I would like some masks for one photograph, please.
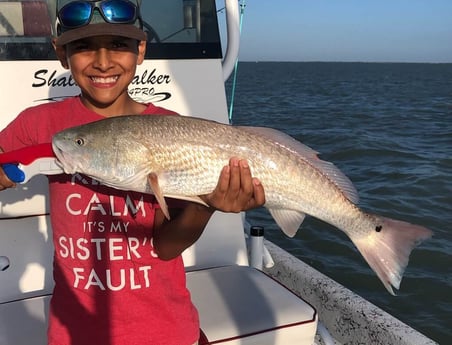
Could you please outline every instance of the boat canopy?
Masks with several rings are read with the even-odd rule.
[[[147,59],[209,59],[222,57],[220,37],[215,0],[155,0],[151,1],[141,1],[141,12],[144,28],[148,37]],[[51,37],[54,32],[54,24],[56,20],[56,0],[42,0],[38,1],[0,1],[1,24],[0,29],[0,61],[13,60],[52,60],[56,58],[51,43]]]

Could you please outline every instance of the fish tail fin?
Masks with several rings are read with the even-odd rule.
[[[399,289],[402,277],[409,260],[410,253],[419,244],[432,236],[432,231],[424,227],[400,221],[378,216],[371,216],[378,220],[377,224],[369,236],[357,239],[353,241],[362,255],[370,266],[375,272],[391,295],[395,295],[393,288]]]

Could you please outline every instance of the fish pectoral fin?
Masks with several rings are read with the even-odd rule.
[[[207,203],[202,200],[199,196],[191,196],[177,195],[173,195],[167,194],[166,197],[182,200],[193,202],[200,204],[204,205],[202,206],[210,207]]]
[[[270,214],[271,214],[275,221],[281,229],[286,235],[290,237],[294,237],[305,218],[306,214],[298,211],[282,209],[269,209]]]
[[[148,174],[148,179],[149,185],[163,213],[169,221],[170,217],[167,204],[163,194],[160,187],[157,174],[153,173]]]

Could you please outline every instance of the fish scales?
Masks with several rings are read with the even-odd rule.
[[[270,145],[266,138],[244,131],[239,127],[218,124],[213,127],[211,122],[202,122],[197,126],[187,126],[185,122],[194,123],[190,119],[178,117],[164,123],[171,122],[154,136],[151,145],[155,145],[155,140],[164,142],[171,138],[172,145],[168,145],[167,149],[159,148],[163,157],[175,157],[166,161],[173,164],[164,166],[165,171],[180,172],[184,170],[186,179],[171,174],[167,181],[178,181],[177,184],[165,184],[161,187],[170,194],[202,195],[211,192],[216,185],[221,168],[234,156],[248,160],[253,176],[259,178],[266,191],[266,207],[299,210],[301,202],[304,206],[304,212],[338,226],[343,225],[338,221],[343,220],[343,212],[335,212],[337,203],[331,203],[326,210],[322,201],[325,197],[329,199],[344,199],[342,192],[336,188],[331,188],[331,181],[322,177],[320,172],[303,160],[295,158],[287,153],[287,148],[279,145]],[[188,165],[182,165],[183,157],[191,157]],[[348,204],[351,208],[350,212],[354,212],[354,207]],[[333,218],[334,213],[342,215]],[[215,150],[211,143],[216,143]]]
[[[59,162],[66,173],[82,173],[92,177],[109,186],[116,188],[179,198],[200,202],[199,196],[213,192],[222,169],[228,163],[230,158],[235,157],[247,160],[253,176],[258,178],[264,187],[266,199],[266,207],[282,230],[290,236],[294,236],[307,214],[329,223],[345,232],[350,238],[389,291],[393,293],[392,287],[398,288],[411,251],[421,241],[431,236],[431,231],[423,227],[367,213],[357,207],[357,194],[351,182],[333,164],[320,160],[315,151],[281,132],[268,128],[238,127],[195,118],[179,116],[140,116],[133,115],[115,117],[68,129],[56,134],[53,139],[53,147]],[[164,204],[164,198],[156,198]]]

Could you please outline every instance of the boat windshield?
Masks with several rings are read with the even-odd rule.
[[[221,58],[221,48],[215,0],[149,0],[141,1],[141,12],[145,30],[148,36],[148,46],[146,59],[204,59]],[[50,0],[32,1],[28,0],[18,1],[0,0],[0,61],[11,60],[52,60],[56,59],[51,43],[51,37],[54,29],[56,0]]]

